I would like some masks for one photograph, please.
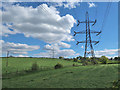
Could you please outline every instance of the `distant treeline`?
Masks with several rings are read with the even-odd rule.
[[[80,60],[85,59],[90,59],[92,57],[85,57],[87,58],[80,56],[72,58],[65,58],[61,56],[58,58],[61,59],[69,60],[73,59],[71,60],[76,59]],[[49,59],[53,59],[55,58],[45,57],[18,57],[11,56],[7,57],[0,57],[1,58],[7,58],[11,57],[16,58],[44,58]],[[120,57],[112,57],[114,58],[109,58],[109,60],[120,60]],[[99,59],[103,56],[99,57],[94,57],[94,59]],[[106,55],[105,57],[107,58]],[[57,57],[56,59],[58,59]]]

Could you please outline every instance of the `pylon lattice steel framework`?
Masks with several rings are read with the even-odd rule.
[[[81,25],[79,24],[81,23],[85,23],[86,25],[86,30],[85,31],[77,32],[74,31],[74,36],[77,34],[86,34],[86,40],[84,41],[77,41],[77,42],[76,46],[77,45],[80,43],[85,43],[85,48],[84,57],[85,57],[89,54],[91,54],[92,57],[95,57],[95,55],[92,43],[94,43],[94,45],[98,44],[100,42],[98,41],[92,41],[91,38],[91,33],[97,33],[96,36],[97,36],[102,32],[100,31],[91,31],[90,28],[90,23],[93,23],[92,26],[95,25],[95,24],[97,20],[93,21],[90,21],[89,19],[89,15],[87,11],[86,13],[86,20],[84,21],[79,21],[78,19],[78,23],[77,26]],[[88,49],[89,46],[91,50],[90,51],[90,52],[87,51]]]

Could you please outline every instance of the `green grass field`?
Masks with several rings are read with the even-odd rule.
[[[80,66],[74,67],[64,67],[60,69],[53,69],[42,71],[35,72],[23,75],[17,76],[12,77],[8,79],[3,79],[3,88],[108,88],[112,87],[114,81],[118,79],[118,64],[107,64],[95,65],[83,66],[79,63],[76,62],[77,63],[75,64],[80,64]],[[53,67],[55,64],[60,63],[64,65],[65,66],[72,66],[73,62],[74,64],[75,62],[56,59],[51,59],[27,58],[9,58],[9,69],[8,67],[9,73],[15,72],[17,67],[20,70],[22,70],[30,68],[33,62],[38,61],[36,62],[40,65],[38,66],[44,66]],[[5,58],[1,61],[3,61],[3,74],[5,74],[6,67],[5,66],[6,59]]]
[[[2,60],[2,64],[3,74],[7,72],[6,71],[7,69],[8,73],[15,72],[18,70],[19,71],[26,70],[30,69],[33,63],[38,62],[36,63],[40,66],[38,67],[43,67],[44,68],[45,67],[52,68],[58,63],[62,64],[64,66],[72,66],[74,64],[81,65],[81,63],[74,62],[70,61],[68,61],[57,59],[49,59],[37,58],[3,58]],[[6,67],[6,63],[7,59],[8,59],[8,67]]]

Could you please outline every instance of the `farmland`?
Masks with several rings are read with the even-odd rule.
[[[2,63],[3,73],[3,77],[6,76],[7,76],[6,71],[7,70],[9,71],[7,72],[9,76],[13,74],[12,73],[16,72],[16,70],[21,71],[25,70],[30,69],[31,65],[36,61],[40,68],[41,67],[45,67],[52,68],[52,69],[45,70],[41,70],[39,71],[21,75],[14,75],[14,77],[12,76],[9,78],[3,78],[3,88],[108,88],[112,87],[114,81],[118,79],[118,64],[104,64],[94,65],[82,66],[81,63],[71,61],[67,61],[60,59],[55,59],[29,58],[8,58],[8,66],[6,69],[6,58],[3,58]],[[53,67],[58,63],[60,63],[65,67],[58,69],[54,69]],[[80,66],[72,67],[73,63],[78,65]]]

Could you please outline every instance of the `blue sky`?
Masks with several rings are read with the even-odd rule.
[[[104,15],[106,14],[106,9],[109,3],[107,2],[97,2],[89,3],[93,6],[91,6],[86,2],[79,3],[73,4],[64,3],[58,4],[54,3],[38,2],[34,3],[34,2],[27,3],[23,2],[25,3],[16,3],[10,4],[6,6],[6,3],[3,3],[3,8],[5,8],[5,11],[3,13],[3,26],[7,28],[2,28],[3,32],[2,39],[4,41],[3,46],[3,56],[6,56],[6,51],[11,51],[10,55],[17,56],[40,56],[47,57],[45,56],[51,57],[52,55],[52,51],[51,51],[54,46],[56,54],[56,57],[62,56],[66,57],[70,57],[83,56],[84,54],[84,45],[86,44],[80,44],[76,46],[76,40],[81,41],[85,40],[85,35],[76,35],[75,37],[71,37],[74,35],[73,31],[81,31],[85,30],[85,24],[80,24],[77,28],[76,24],[77,25],[74,20],[78,20],[83,21],[85,20],[85,15],[86,11],[88,11],[90,20],[94,20],[97,19],[97,23],[93,26],[91,26],[91,30],[100,31],[102,27],[102,23],[104,19]],[[112,2],[110,8],[109,12],[107,15],[102,32],[99,36],[94,36],[97,34],[92,34],[92,40],[98,40],[101,42],[100,43],[94,46],[95,53],[97,57],[104,55],[110,57],[112,57],[117,56],[118,42],[118,3],[116,2]],[[38,11],[42,9],[43,9],[46,14],[46,17],[48,17],[48,20],[51,18],[47,13],[51,10],[55,11],[55,13],[51,11],[50,12],[52,13],[49,15],[59,15],[59,16],[55,16],[57,20],[57,17],[62,21],[54,22],[54,20],[53,19],[53,23],[57,23],[56,25],[51,24],[57,28],[60,26],[61,28],[64,24],[66,27],[62,29],[57,29],[59,30],[59,31],[52,31],[49,26],[49,31],[48,31],[50,35],[45,34],[41,34],[42,30],[45,31],[44,28],[40,31],[35,30],[36,28],[37,27],[33,27],[29,29],[28,30],[29,24],[28,26],[29,22],[28,21],[33,22],[34,25],[40,25],[39,22],[43,23],[44,22],[38,20],[38,21],[34,23],[34,18],[31,17],[42,18],[42,14]],[[22,9],[21,7],[25,8],[28,11],[24,13],[26,14],[27,14],[30,20],[27,19],[23,13],[19,13],[19,9]],[[34,11],[34,12],[31,11],[32,9],[38,9],[37,14],[39,15],[35,15],[35,10]],[[66,30],[64,29],[68,30],[69,33],[61,33],[65,31],[60,31],[60,30]],[[56,38],[51,37],[52,35],[56,35],[54,34],[57,33],[57,34]],[[13,20],[12,19],[14,19],[13,17],[17,17],[14,15],[18,15],[17,19]],[[20,26],[18,29],[17,25],[19,25],[19,24],[23,26],[22,29]],[[37,7],[43,5],[41,4],[45,4],[43,7],[37,8]],[[25,29],[27,28],[23,25],[28,25],[27,30]],[[64,36],[59,37],[59,33]],[[48,24],[49,20],[46,25],[52,25],[50,24],[49,22]],[[11,23],[13,23],[15,26],[12,27]],[[28,20],[27,23],[24,22],[24,20]],[[40,35],[41,35],[45,36],[44,37],[43,39]],[[65,39],[64,40],[60,37],[65,37]],[[33,6],[31,8],[27,9],[27,8],[31,6]],[[18,10],[16,11],[15,9],[17,6]],[[55,32],[56,33],[54,33],[50,34],[51,32]],[[21,50],[18,49],[22,46]],[[51,41],[48,41],[50,37]],[[56,42],[52,42],[53,39]],[[65,16],[68,14],[70,16]],[[66,36],[70,37],[68,39]],[[12,18],[11,20],[8,17]],[[9,12],[13,12],[12,14]],[[31,16],[31,12],[33,16]],[[5,31],[3,30],[8,29]],[[9,43],[6,45],[4,44]],[[70,27],[70,28],[67,27],[71,26]],[[69,39],[71,40],[65,40]],[[20,11],[23,12],[22,10]],[[38,16],[41,15],[40,17]],[[44,15],[43,18],[45,17]],[[64,19],[63,21],[61,20]],[[46,27],[48,26],[43,26]],[[10,30],[11,32],[8,31]],[[28,31],[31,30],[33,31]],[[50,50],[47,49],[49,48]],[[30,49],[32,50],[27,50]]]

